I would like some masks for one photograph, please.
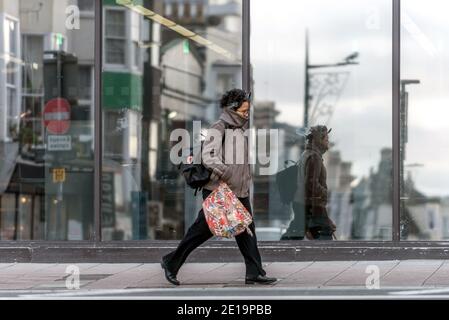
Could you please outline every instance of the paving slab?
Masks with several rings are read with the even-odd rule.
[[[10,263],[0,263],[0,271],[1,273],[1,269],[9,267],[10,266],[14,264]]]
[[[94,263],[87,263],[71,264],[66,263],[62,264],[57,264],[50,266],[50,267],[35,271],[33,271],[33,273],[38,272],[39,274],[58,275],[67,275],[69,270],[69,268],[74,266],[79,268],[81,274],[82,273],[87,273],[87,269],[88,270],[97,266],[101,265],[102,264]]]
[[[349,268],[357,263],[356,261],[339,261],[331,264],[326,261],[318,261],[304,268],[299,271],[294,273],[286,278],[281,280],[277,285],[280,286],[291,287],[304,286],[319,287],[325,285],[325,283],[335,278],[343,272]]]
[[[87,269],[82,272],[84,274],[94,274],[98,273],[107,274],[115,274],[138,267],[141,264],[99,264],[97,265]]]
[[[423,286],[429,278],[430,279],[443,265],[445,261],[437,260],[413,260],[408,261],[402,261],[389,272],[384,275],[381,279],[382,286],[390,287],[399,286]]]
[[[399,264],[399,261],[365,261],[361,262],[358,262],[350,267],[346,270],[341,273],[334,278],[323,284],[326,286],[357,286],[366,287],[368,279],[372,275],[378,270],[380,278],[389,272],[395,267]],[[379,286],[381,286],[383,282],[379,281]]]
[[[238,279],[244,279],[245,275],[245,265],[242,263],[227,263],[201,275],[197,273],[185,279],[180,277],[178,278],[181,282],[185,282],[191,285],[195,285],[199,286],[206,285],[224,285],[229,282],[234,281]]]
[[[440,268],[436,271],[429,277],[427,278],[423,284],[424,286],[441,287],[449,287],[449,261],[445,261]]]
[[[280,262],[278,263],[273,263],[269,265],[265,268],[265,272],[266,271],[268,276],[274,276],[280,279],[288,278],[289,277],[296,273],[297,273],[313,264],[313,262]]]
[[[121,272],[114,274],[90,284],[86,285],[86,289],[125,289],[125,288],[138,286],[141,282],[149,279],[157,275],[162,271],[161,267],[157,264],[141,264],[128,269],[126,269]]]
[[[206,274],[213,271],[226,265],[226,263],[206,263],[208,264],[200,263],[191,263],[184,265],[179,271],[178,275],[179,277],[188,278],[193,276],[191,275],[201,275]]]
[[[25,274],[34,272],[38,271],[41,272],[47,268],[49,268],[56,265],[56,264],[31,263],[16,263],[4,268],[0,270],[2,275],[21,274]]]

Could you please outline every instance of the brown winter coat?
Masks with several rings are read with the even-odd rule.
[[[222,113],[219,120],[212,125],[208,130],[208,134],[203,146],[202,157],[204,166],[212,171],[211,180],[204,188],[213,191],[218,185],[220,180],[226,182],[238,198],[245,198],[249,196],[249,190],[252,180],[248,158],[248,135],[249,122],[234,111],[225,108]],[[210,130],[217,130],[214,132],[220,135],[214,137]]]

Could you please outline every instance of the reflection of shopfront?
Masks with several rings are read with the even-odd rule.
[[[129,185],[129,181],[135,181],[128,168],[122,166],[116,162],[105,160],[102,173],[102,231],[103,239],[112,240],[123,240],[170,239],[170,235],[179,230],[182,230],[181,220],[177,216],[176,211],[177,205],[169,206],[163,204],[176,204],[180,195],[175,188],[170,189],[167,183],[160,187],[155,181],[151,187],[156,189],[153,194],[160,194],[160,198],[155,197],[149,198],[150,193],[140,191],[136,184]],[[167,182],[167,179],[161,181]]]
[[[43,239],[43,234],[44,230],[43,221],[44,188],[42,187],[43,177],[43,166],[37,166],[18,162],[15,167],[7,188],[0,198],[2,211],[0,226],[2,240],[22,240]]]
[[[92,170],[88,168],[73,167],[67,169],[62,198],[62,203],[58,207],[58,184],[52,181],[51,169],[42,165],[18,161],[16,165],[7,188],[0,198],[2,210],[0,226],[2,240],[80,240],[90,238],[92,223],[82,223],[92,219],[93,208],[88,204],[93,202],[91,189],[85,187],[92,185]]]
[[[46,238],[57,240],[76,240],[91,239],[93,231],[92,229],[93,223],[92,219],[93,207],[93,197],[91,185],[93,184],[93,171],[91,166],[87,162],[84,166],[80,163],[67,163],[64,165],[65,177],[64,181],[55,180],[54,168],[46,168],[45,174],[46,224]],[[59,193],[62,189],[62,203],[59,203],[61,196]],[[59,187],[62,183],[62,188]]]

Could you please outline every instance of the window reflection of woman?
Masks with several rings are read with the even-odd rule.
[[[332,129],[328,130],[326,126],[319,125],[310,128],[306,136],[306,146],[300,160],[297,181],[297,188],[292,205],[295,215],[286,232],[280,240],[302,240],[305,235],[308,239],[323,240],[332,240],[336,227],[332,220],[328,216],[327,212],[328,190],[326,181],[327,177],[326,169],[324,165],[323,156],[329,149],[329,134]]]

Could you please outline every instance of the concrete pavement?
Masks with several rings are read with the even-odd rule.
[[[428,295],[449,296],[449,260],[406,260],[402,261],[343,261],[277,262],[264,264],[267,274],[279,278],[278,282],[270,286],[244,285],[244,263],[186,263],[177,275],[182,285],[177,288],[166,282],[160,264],[0,264],[0,298],[22,297],[58,297],[62,298],[79,297],[113,297],[158,298],[195,297],[200,296],[204,298],[219,297],[295,297],[300,298],[310,296],[372,296],[389,295],[395,297],[403,296]]]

